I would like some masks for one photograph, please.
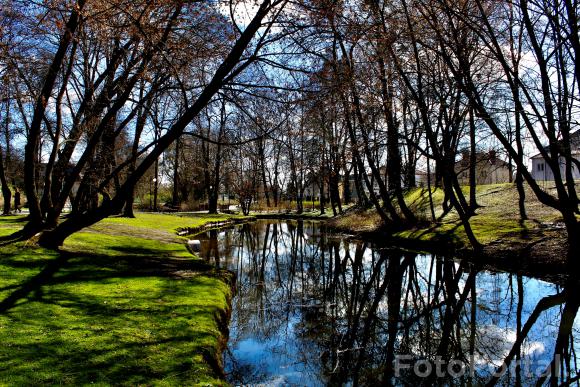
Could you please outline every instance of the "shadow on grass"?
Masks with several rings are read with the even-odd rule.
[[[48,263],[39,273],[18,285],[14,285],[11,287],[15,290],[0,302],[0,314],[4,313],[16,305],[18,301],[23,300],[29,296],[32,293],[40,291],[41,287],[50,282],[56,272],[58,272],[68,260],[67,255],[61,255]]]
[[[37,259],[33,261],[10,260],[10,255],[15,256],[17,253],[7,255],[3,265],[17,270],[22,268],[33,269],[41,269],[38,273],[21,283],[0,288],[0,292],[13,288],[15,290],[0,302],[0,314],[5,313],[20,300],[26,298],[44,286],[82,281],[97,281],[118,278],[161,277],[177,278],[177,272],[203,273],[211,276],[213,267],[200,260],[171,258],[167,251],[143,248],[125,248],[118,246],[110,249],[127,254],[119,257],[114,257],[95,254],[84,254],[61,251],[55,259]]]
[[[16,217],[12,216],[0,216],[3,224],[14,225],[18,225],[18,230],[8,235],[4,235],[0,236],[0,247],[3,246],[9,245],[9,244],[25,240],[33,236],[35,234],[30,230],[26,230],[26,225],[28,221],[27,217]]]
[[[461,227],[461,222],[456,222],[451,228],[443,230],[440,228],[442,224],[438,223],[433,223],[430,227],[413,232],[406,238],[410,238],[420,240],[425,240],[429,242],[434,242],[443,241],[449,244],[458,244],[461,242],[459,238],[455,233],[457,228]]]
[[[79,384],[96,383],[134,385],[161,381],[171,384],[191,384],[197,382],[215,381],[213,377],[219,374],[209,348],[215,347],[218,339],[215,324],[216,315],[222,313],[220,303],[214,300],[216,282],[207,276],[192,276],[185,280],[176,280],[176,272],[208,272],[209,266],[192,260],[168,258],[166,251],[151,249],[116,249],[127,254],[119,257],[61,252],[53,260],[37,259],[24,264],[18,250],[4,256],[2,262],[3,269],[2,280],[12,275],[9,285],[0,289],[0,351],[0,384]]]
[[[28,221],[28,217],[26,216],[21,215],[17,215],[11,214],[13,215],[0,215],[0,219],[6,220],[7,218],[12,223],[25,223]]]

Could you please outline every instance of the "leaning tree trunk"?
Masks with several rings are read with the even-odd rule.
[[[472,247],[475,252],[481,252],[482,246],[478,241],[474,234],[469,221],[470,216],[468,207],[461,191],[457,188],[458,186],[457,180],[455,174],[447,170],[444,176],[444,188],[450,200],[451,207],[456,210],[468,239]]]
[[[81,12],[87,0],[79,0],[71,13],[66,25],[66,28],[61,37],[58,48],[49,67],[48,67],[41,90],[36,100],[33,117],[28,133],[27,140],[25,147],[24,168],[25,182],[25,191],[30,212],[29,217],[29,222],[23,231],[26,234],[33,234],[44,227],[44,222],[37,191],[38,173],[37,165],[40,148],[41,132],[42,123],[45,116],[46,109],[60,70],[66,56],[67,51],[81,20]]]
[[[53,229],[43,231],[38,240],[38,244],[46,248],[56,249],[62,245],[65,239],[74,233],[94,224],[105,218],[117,213],[122,209],[126,199],[121,200],[120,197],[116,197],[114,200],[105,202],[100,206],[85,212],[72,214],[63,222]]]

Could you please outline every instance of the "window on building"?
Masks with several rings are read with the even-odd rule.
[[[539,163],[537,167],[538,171],[544,171],[544,163]]]

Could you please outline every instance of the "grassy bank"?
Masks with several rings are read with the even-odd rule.
[[[526,187],[526,208],[528,219],[523,221],[520,219],[517,190],[514,184],[478,185],[476,196],[480,207],[470,221],[475,237],[484,245],[507,253],[524,249],[530,247],[557,250],[565,247],[562,243],[563,233],[559,223],[561,219],[559,213],[539,202],[529,187]],[[444,245],[460,249],[468,247],[469,243],[463,227],[454,210],[438,221],[433,221],[429,204],[429,195],[426,189],[419,188],[406,193],[406,202],[416,215],[423,221],[419,227],[394,233],[392,237],[409,242],[421,242]],[[376,212],[371,209],[352,212],[344,216],[330,221],[331,226],[344,231],[363,234],[379,232],[384,225]],[[436,219],[442,214],[443,191],[435,188],[432,193]],[[556,241],[555,245],[546,246],[549,240]],[[469,195],[469,188],[465,187],[465,195]]]
[[[226,220],[228,215],[186,217],[152,214],[139,214],[136,219],[114,218],[108,219],[69,238],[60,252],[45,250],[23,242],[1,245],[0,265],[0,384],[19,385],[49,384],[196,385],[220,385],[219,355],[224,343],[222,331],[226,323],[230,291],[228,275],[213,271],[191,256],[174,232],[179,227],[198,227],[204,223]],[[22,217],[0,217],[0,236],[9,235],[23,225]]]

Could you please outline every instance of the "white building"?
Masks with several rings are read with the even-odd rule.
[[[533,178],[538,181],[554,181],[554,175],[552,170],[545,161],[540,152],[531,158],[532,162],[532,168],[531,173]],[[580,160],[580,130],[578,130],[570,135],[570,145],[572,158],[576,160]],[[566,165],[564,157],[560,157],[559,162],[560,173],[564,181],[565,179],[565,173]],[[573,164],[572,169],[573,179],[575,180],[580,179],[580,172],[577,166]],[[546,150],[549,154],[549,151],[546,147]]]
[[[553,171],[545,161],[541,154],[537,154],[531,158],[532,162],[532,169],[531,173],[533,178],[538,181],[554,181],[554,176]],[[559,165],[560,173],[565,181],[565,171],[566,165],[564,157],[560,157],[559,161]],[[572,174],[574,180],[580,179],[580,172],[576,166],[572,164]],[[576,149],[577,150],[572,151],[572,157],[577,160],[580,160],[580,150]]]

